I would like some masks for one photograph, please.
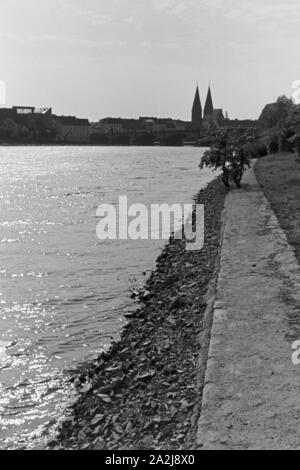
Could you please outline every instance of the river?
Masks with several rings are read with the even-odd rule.
[[[105,203],[117,205],[120,196],[127,196],[129,203],[142,203],[148,206],[152,203],[192,203],[192,197],[215,176],[210,170],[200,171],[198,167],[202,152],[200,148],[134,147],[0,147],[0,250],[1,254],[0,275],[0,448],[31,448],[37,443],[47,424],[56,420],[74,395],[69,379],[81,365],[93,359],[110,345],[112,339],[116,339],[125,323],[124,312],[135,307],[129,295],[131,285],[144,280],[153,267],[165,241],[99,240],[96,235],[97,218],[96,212],[99,205]]]

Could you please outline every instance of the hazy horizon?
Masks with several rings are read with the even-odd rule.
[[[239,0],[78,0],[2,0],[0,23],[0,49],[1,57],[0,80],[5,81],[7,90],[7,106],[18,105],[51,106],[56,114],[75,115],[95,120],[108,116],[119,117],[159,116],[189,120],[197,81],[203,106],[210,82],[215,106],[229,112],[229,118],[257,118],[265,104],[273,101],[281,94],[292,95],[291,82],[300,78],[296,64],[300,5],[296,0]]]

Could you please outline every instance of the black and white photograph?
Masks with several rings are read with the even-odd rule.
[[[0,0],[0,451],[99,451],[99,466],[128,468],[175,467],[199,467],[203,451],[300,450],[300,78],[299,57],[300,35],[300,2],[291,0]]]

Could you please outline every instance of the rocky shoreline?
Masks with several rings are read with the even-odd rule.
[[[204,375],[201,371],[205,365],[204,336],[209,337],[205,322],[207,307],[207,292],[218,265],[222,225],[222,212],[226,195],[221,181],[218,177],[196,196],[195,201],[205,205],[205,246],[200,252],[186,251],[184,240],[171,240],[158,259],[156,268],[146,284],[147,295],[140,301],[133,317],[123,331],[120,341],[113,344],[110,350],[95,361],[75,382],[81,395],[78,401],[72,406],[55,439],[48,444],[49,449],[161,450],[195,449],[197,424],[201,407],[201,399]]]

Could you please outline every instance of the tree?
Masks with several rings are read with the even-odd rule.
[[[230,188],[230,180],[234,181],[237,187],[240,188],[243,174],[246,166],[250,167],[251,157],[251,150],[257,131],[254,129],[248,129],[246,132],[239,129],[233,131],[228,128],[225,128],[220,130],[214,138],[214,142],[210,149],[204,153],[200,164],[200,168],[208,167],[214,170],[221,169],[223,173],[222,178],[225,187]]]
[[[279,145],[280,151],[291,151],[292,147],[289,139],[293,136],[293,131],[288,123],[289,117],[293,111],[295,105],[292,100],[283,95],[279,97],[277,101],[278,111],[278,115],[277,130],[279,138]]]
[[[300,105],[294,105],[287,118],[286,123],[286,127],[289,133],[289,137],[288,139],[289,143],[296,152],[297,152],[298,156],[300,156]]]
[[[266,131],[269,135],[268,144],[271,150],[271,142],[274,142],[274,133],[277,137],[278,145],[280,151],[292,151],[292,146],[289,140],[294,133],[288,123],[289,118],[295,107],[293,100],[283,95],[279,97],[275,103],[270,104],[265,107],[259,119],[260,128],[266,129]]]
[[[295,105],[294,104],[292,99],[288,98],[284,95],[282,95],[277,99],[278,113],[278,121],[279,125],[284,126],[287,119],[290,113],[293,109]]]

